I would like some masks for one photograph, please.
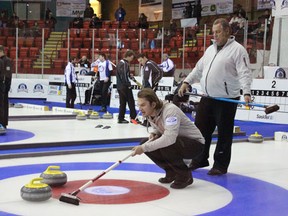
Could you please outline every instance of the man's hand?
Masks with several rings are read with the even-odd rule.
[[[72,85],[70,83],[68,86],[69,89],[72,89]]]
[[[251,97],[252,96],[247,94],[244,96],[244,100],[247,104],[252,102]]]
[[[133,147],[132,151],[135,152],[131,155],[133,156],[138,155],[142,155],[140,154],[144,153],[144,151],[141,145]]]
[[[107,76],[104,81],[106,84],[109,80],[109,78]]]
[[[190,89],[188,89],[189,85],[186,83],[182,83],[182,84],[179,90],[178,91],[178,95],[181,97],[183,97],[185,92],[186,92]]]

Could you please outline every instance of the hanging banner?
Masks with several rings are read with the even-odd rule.
[[[201,15],[204,16],[208,16],[220,14],[229,14],[233,13],[233,0],[203,0],[201,1],[202,9]],[[172,19],[180,19],[184,18],[184,14],[185,8],[187,2],[191,2],[190,3],[193,8],[197,1],[193,0],[189,1],[185,0],[173,0],[172,3]]]
[[[82,0],[58,0],[56,3],[56,16],[59,17],[76,17],[79,12],[80,14],[80,16],[83,17],[85,9],[86,9],[86,1]]]

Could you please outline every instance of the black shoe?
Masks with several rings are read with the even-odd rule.
[[[157,180],[159,181],[159,182],[163,184],[167,184],[173,182],[175,180],[176,176],[172,176],[168,177],[167,176],[163,177]]]
[[[201,168],[209,166],[209,162],[201,164],[196,163],[192,161],[189,165],[190,166],[188,166],[191,171],[193,171],[199,168]]]
[[[193,178],[191,173],[190,172],[189,176],[188,176],[184,178],[181,176],[182,177],[177,176],[175,180],[170,186],[171,188],[178,189],[182,189],[193,183]]]
[[[126,124],[130,122],[124,119],[118,119],[118,123],[121,124]]]
[[[221,170],[216,168],[212,168],[212,170],[211,168],[207,174],[213,176],[217,176],[222,175],[227,173],[227,170]]]

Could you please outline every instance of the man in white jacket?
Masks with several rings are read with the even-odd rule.
[[[140,145],[133,148],[135,156],[144,153],[156,164],[165,171],[166,175],[158,180],[161,183],[172,183],[169,187],[176,189],[182,189],[193,183],[193,179],[191,171],[188,166],[184,163],[184,159],[193,159],[203,151],[204,145],[204,139],[199,130],[189,118],[183,113],[181,109],[172,103],[164,102],[160,101],[155,92],[150,88],[145,88],[138,92],[138,98],[137,102],[142,115],[147,118],[152,128],[149,138],[143,140]]]
[[[244,99],[247,103],[251,101],[250,88],[252,80],[252,73],[249,67],[249,60],[248,53],[242,45],[235,41],[235,39],[231,34],[231,29],[227,20],[221,18],[214,21],[212,29],[214,37],[213,44],[208,48],[191,73],[187,76],[178,92],[179,96],[183,96],[189,85],[200,81],[202,91],[209,97],[202,97],[196,115],[195,124],[200,130],[205,139],[205,148],[201,156],[194,159],[190,166],[192,170],[202,167],[209,166],[209,151],[214,130],[217,125],[218,133],[218,139],[216,148],[214,154],[214,163],[212,169],[207,173],[210,175],[221,175],[227,173],[231,158],[231,149],[233,137],[234,120],[238,103],[234,103],[212,99],[215,97],[228,98],[238,100],[240,99],[240,91],[243,90]]]

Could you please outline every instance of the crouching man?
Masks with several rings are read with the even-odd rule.
[[[171,183],[170,188],[180,189],[184,188],[193,183],[193,179],[191,171],[184,161],[184,159],[192,159],[201,153],[204,147],[204,139],[199,130],[189,118],[178,107],[171,103],[161,101],[153,90],[149,88],[145,88],[138,92],[138,100],[137,102],[142,115],[147,118],[152,128],[149,138],[142,141],[139,146],[133,147],[134,154],[133,156],[144,153],[157,165],[165,171],[166,175],[158,180],[161,183]]]

